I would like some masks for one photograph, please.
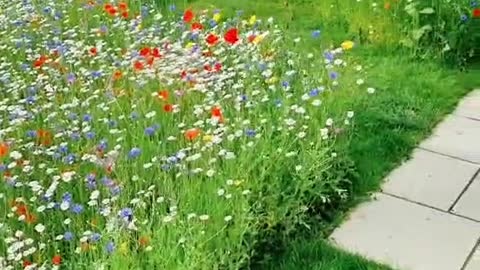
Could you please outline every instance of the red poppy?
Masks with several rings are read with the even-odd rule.
[[[144,57],[148,56],[149,54],[150,56],[151,50],[149,47],[144,47],[146,48],[142,48],[140,51],[140,55]]]
[[[189,23],[193,20],[194,16],[194,13],[190,10],[186,10],[183,17],[184,22]]]
[[[222,67],[221,63],[216,63],[214,67],[216,71],[220,71]]]
[[[26,260],[26,261],[23,262],[23,268],[25,268],[33,264],[31,262]]]
[[[191,29],[192,31],[197,30],[201,30],[203,29],[203,25],[200,23],[196,22],[192,24]]]
[[[35,68],[39,68],[45,64],[48,59],[48,57],[44,56],[42,56],[34,62],[34,66]]]
[[[204,70],[209,72],[210,70],[211,72],[212,68],[209,64],[205,64],[204,66]]]
[[[97,55],[97,49],[94,47],[90,49],[90,53],[94,56]]]
[[[116,8],[112,7],[111,9],[107,10],[107,11],[111,16],[115,16],[117,12]]]
[[[475,18],[480,18],[480,8],[475,8],[473,11],[472,17],[473,16]]]
[[[126,11],[123,11],[121,15],[124,19],[128,19],[129,15],[130,14]]]
[[[167,104],[163,106],[163,110],[166,112],[172,112],[173,108],[174,107],[170,104]]]
[[[60,265],[62,260],[61,256],[59,255],[55,255],[52,259],[52,263],[55,265]]]
[[[152,51],[152,55],[156,58],[160,58],[161,56],[159,48],[154,48]]]
[[[218,42],[219,38],[215,35],[213,34],[209,34],[206,39],[206,42],[210,45],[214,45]]]
[[[138,71],[142,70],[144,69],[144,65],[143,63],[139,61],[135,61],[134,65],[134,69]]]
[[[2,158],[8,155],[9,150],[9,146],[5,143],[0,143],[0,158]]]
[[[221,108],[217,107],[213,107],[215,108],[212,108],[211,113],[212,113],[212,117],[222,117],[222,113]]]
[[[112,4],[108,3],[107,2],[104,6],[104,10],[108,12],[110,9],[114,8],[114,6]]]
[[[122,78],[123,76],[122,72],[119,70],[118,70],[114,72],[113,77],[114,80],[118,80]]]
[[[118,8],[121,10],[127,10],[128,8],[128,7],[127,3],[123,2],[121,2],[118,4]]]
[[[167,100],[169,95],[168,91],[166,90],[161,90],[163,91],[159,91],[158,94],[159,98],[163,100]]]
[[[238,29],[234,28],[232,28],[225,33],[224,37],[225,41],[233,45],[239,41],[238,33]]]
[[[200,135],[200,130],[199,130],[195,128],[191,129],[190,129],[186,131],[184,135],[186,139],[191,141],[198,137],[199,133]]]
[[[248,40],[250,43],[254,41],[256,37],[255,35],[250,35],[249,37],[248,35]]]

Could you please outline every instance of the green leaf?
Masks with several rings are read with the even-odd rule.
[[[434,9],[430,7],[426,7],[428,8],[425,8],[419,11],[419,13],[424,14],[431,14],[435,13]]]
[[[418,12],[416,8],[416,3],[411,3],[405,6],[405,10],[410,16],[414,16]]]

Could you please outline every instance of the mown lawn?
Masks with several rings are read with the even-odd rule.
[[[475,87],[480,86],[480,69],[473,65],[464,72],[452,67],[448,67],[435,60],[416,60],[409,57],[408,51],[393,49],[387,45],[395,33],[387,33],[376,38],[384,43],[359,45],[353,52],[354,58],[364,64],[371,84],[377,88],[376,94],[366,99],[364,93],[336,92],[331,102],[327,105],[340,113],[348,109],[356,112],[355,130],[351,140],[344,149],[354,163],[357,174],[353,183],[353,195],[347,204],[339,205],[321,225],[290,240],[283,253],[272,254],[273,259],[268,266],[259,266],[274,269],[342,269],[389,269],[388,267],[369,262],[360,257],[348,254],[333,247],[324,240],[335,227],[346,217],[348,210],[359,202],[368,198],[368,194],[379,189],[383,178],[404,159],[406,159],[416,145],[430,134],[431,130],[446,114],[450,113],[461,98]],[[370,11],[367,4],[361,6],[355,1],[346,1],[339,4],[338,1],[323,1],[317,4],[310,1],[219,1],[199,0],[177,3],[178,8],[211,9],[218,9],[227,14],[233,14],[239,10],[248,15],[254,15],[265,20],[272,16],[293,38],[301,37],[304,41],[298,49],[308,51],[319,49],[319,42],[311,38],[312,31],[321,30],[321,45],[338,44],[345,40],[354,38],[347,20],[340,14],[336,17],[334,12],[323,12],[331,5],[342,5],[358,11],[350,15],[357,21],[368,21]],[[378,19],[380,31],[387,28],[389,21],[384,23]]]

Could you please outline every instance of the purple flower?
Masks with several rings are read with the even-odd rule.
[[[312,37],[315,38],[319,38],[321,33],[320,30],[316,30],[312,32]]]
[[[154,135],[155,131],[155,128],[153,127],[148,127],[144,130],[144,134],[148,136],[150,136]]]
[[[130,208],[124,208],[120,211],[119,216],[122,218],[128,221],[132,221],[133,219],[133,210]]]
[[[337,79],[339,75],[338,74],[337,72],[330,72],[329,77],[331,78],[329,79],[336,80]]]
[[[97,242],[101,239],[101,235],[99,233],[95,233],[90,236],[90,240],[93,242]]]
[[[75,214],[79,214],[84,211],[82,210],[84,209],[82,205],[78,204],[75,204],[71,207],[71,211]]]
[[[71,84],[75,82],[76,78],[74,74],[73,73],[69,73],[67,76],[67,81]]]
[[[245,132],[248,137],[254,137],[256,135],[256,131],[251,129],[247,129],[246,132]]]
[[[128,155],[129,158],[135,158],[141,155],[142,152],[140,148],[135,147],[131,149]]]
[[[106,245],[105,250],[106,248],[106,252],[110,254],[114,252],[115,250],[115,244],[111,241],[109,241]]]
[[[88,114],[85,114],[83,117],[83,121],[86,122],[91,122],[92,120],[92,116]]]
[[[64,236],[64,240],[68,241],[72,240],[74,236],[72,232],[68,231],[66,233],[65,231],[63,238]]]

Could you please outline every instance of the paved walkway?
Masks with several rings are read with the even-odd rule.
[[[373,201],[363,204],[353,211],[349,219],[332,234],[332,241],[342,248],[400,269],[413,270],[480,270],[480,90],[476,90],[464,99],[454,113],[446,118],[435,130],[432,137],[423,142],[414,152],[412,158],[395,170],[387,177],[382,192],[375,194]]]

